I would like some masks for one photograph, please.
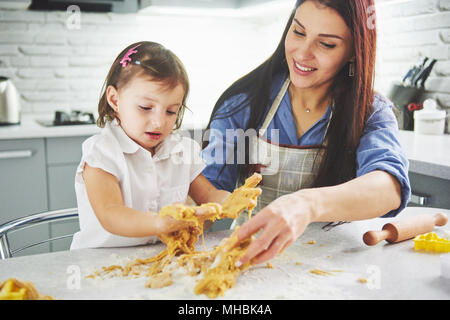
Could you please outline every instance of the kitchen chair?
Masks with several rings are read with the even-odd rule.
[[[26,249],[41,244],[74,236],[71,234],[65,235],[43,240],[20,247],[14,250],[11,250],[8,240],[8,233],[30,227],[40,224],[66,220],[71,219],[78,219],[78,212],[77,208],[71,208],[69,209],[64,209],[34,214],[10,221],[0,226],[0,260],[6,259],[11,257],[15,254]]]

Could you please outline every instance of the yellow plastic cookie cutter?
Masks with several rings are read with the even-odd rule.
[[[413,240],[414,242],[414,249],[417,251],[421,250],[434,252],[445,253],[450,252],[450,240],[443,238],[439,237],[435,232],[428,233],[416,236]]]

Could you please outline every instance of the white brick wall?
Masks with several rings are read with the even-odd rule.
[[[196,17],[137,14],[107,14],[81,13],[81,30],[69,30],[66,25],[69,14],[65,12],[38,12],[0,9],[0,74],[11,78],[21,94],[23,112],[36,114],[51,113],[56,110],[78,109],[96,111],[100,90],[110,65],[118,53],[127,45],[140,40],[146,40],[159,42],[175,52],[184,63],[190,76],[191,88],[189,99],[189,107],[194,113],[187,112],[185,118],[201,117],[203,123],[209,119],[209,114],[217,98],[227,86],[267,58],[277,44],[289,10],[280,15],[284,18],[279,23],[267,22],[267,17],[249,19],[230,17]]]
[[[126,45],[139,40],[148,40],[160,42],[175,52],[185,64],[190,77],[192,89],[188,103],[195,114],[186,113],[186,117],[199,117],[208,119],[210,111],[217,98],[230,83],[266,59],[276,47],[291,7],[260,17],[200,17],[135,14],[103,14],[81,13],[81,30],[70,30],[65,26],[69,15],[65,12],[36,12],[0,9],[0,74],[12,78],[22,95],[22,110],[28,113],[47,113],[59,109],[81,108],[95,111],[101,86],[111,63],[115,57]],[[411,66],[423,56],[439,59],[426,84],[427,94],[437,99],[441,107],[450,109],[450,0],[376,0],[379,37],[377,59],[376,89],[386,95],[393,81],[399,81]]]
[[[401,80],[408,70],[424,56],[437,59],[438,61],[425,84],[426,96],[437,99],[440,107],[450,111],[450,0],[375,0],[377,11],[379,38],[377,57],[377,64],[376,87],[382,94],[387,94],[392,83]]]

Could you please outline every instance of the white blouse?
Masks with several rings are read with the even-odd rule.
[[[75,188],[79,215],[80,231],[74,234],[70,250],[83,248],[106,247],[133,246],[157,242],[157,236],[141,237],[126,237],[115,235],[105,230],[101,225],[94,212],[87,196],[86,187],[82,175],[85,162],[92,167],[99,168],[115,176],[121,188],[124,205],[137,210],[157,212],[164,206],[177,202],[185,202],[187,197],[190,184],[204,169],[205,163],[200,155],[201,148],[197,142],[189,138],[172,132],[157,148],[153,157],[150,152],[143,148],[126,135],[122,129],[115,120],[105,126],[100,133],[88,138],[82,145],[82,158],[77,170],[75,178]]]

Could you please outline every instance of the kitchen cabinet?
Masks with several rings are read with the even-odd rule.
[[[17,218],[36,213],[68,208],[77,207],[74,185],[75,172],[81,158],[81,143],[89,136],[76,136],[74,137],[50,137],[35,139],[22,139],[0,140],[0,174],[1,178],[0,191],[0,200],[2,204],[0,211],[0,224]],[[18,231],[9,235],[10,242],[13,250],[18,247],[41,240],[74,233],[79,230],[78,220],[69,220],[60,222],[54,222],[48,225],[34,226],[24,231]],[[53,251],[66,250],[70,247],[71,239],[70,237],[24,250],[19,256]],[[26,232],[28,237],[24,238],[22,232]]]
[[[1,205],[0,214],[0,225],[13,219],[35,213],[47,211],[48,207],[47,200],[47,182],[45,152],[45,139],[41,138],[37,139],[22,139],[0,140],[0,201]],[[11,233],[9,237],[12,249],[22,246],[32,241],[37,241],[50,235],[46,226],[37,226],[27,230],[27,238],[26,240],[18,234]],[[22,254],[31,254],[45,252],[49,250],[48,243],[24,250]]]
[[[399,134],[400,142],[406,154],[409,161],[409,176],[412,192],[412,197],[409,206],[414,206],[437,207],[450,209],[450,201],[449,197],[450,183],[450,135],[423,135],[410,131],[400,130]]]
[[[410,172],[409,175],[412,191],[412,197],[409,206],[414,206],[437,207],[441,208],[450,209],[450,180],[447,180],[435,177],[412,172]]]
[[[76,136],[74,137],[58,137],[46,138],[47,169],[48,177],[48,205],[50,211],[55,210],[76,207],[77,205],[74,184],[74,179],[77,167],[81,158],[81,145],[89,136]],[[74,233],[79,231],[79,227],[78,220],[68,220],[70,221],[55,222],[50,224],[49,229],[50,237],[56,237]],[[61,239],[50,244],[50,251],[54,251],[67,250],[70,246],[72,238]]]

